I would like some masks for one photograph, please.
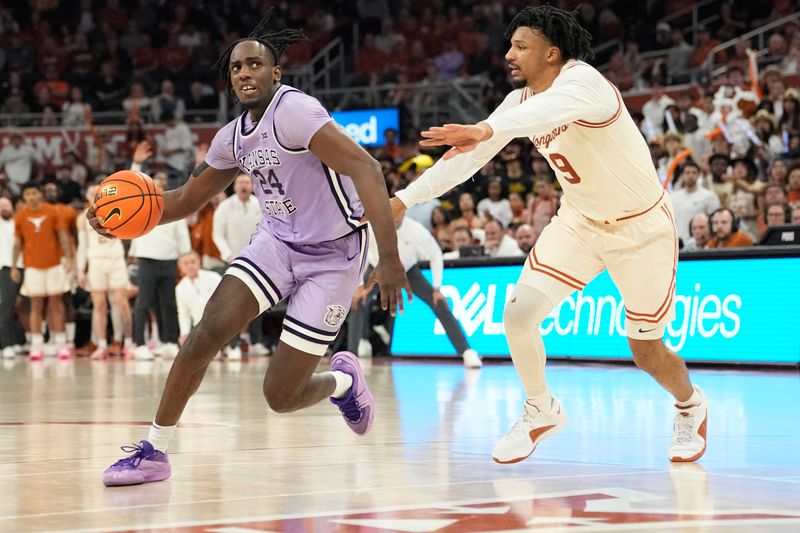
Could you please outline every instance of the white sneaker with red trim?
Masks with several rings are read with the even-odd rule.
[[[568,418],[566,412],[557,399],[552,397],[550,406],[546,408],[541,408],[526,401],[523,413],[508,432],[495,446],[493,453],[493,460],[498,463],[506,464],[519,462],[531,455],[540,441],[545,438],[551,437],[559,433],[566,425]]]
[[[676,411],[673,430],[673,438],[668,453],[670,460],[674,462],[689,462],[696,461],[705,453],[706,447],[708,400],[700,387],[694,384],[694,388],[701,397],[701,401],[697,404],[684,407],[675,405]]]

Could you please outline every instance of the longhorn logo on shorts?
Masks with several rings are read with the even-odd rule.
[[[341,324],[346,315],[346,311],[344,307],[340,305],[328,305],[327,308],[327,312],[324,318],[324,322],[331,327],[335,327]]]
[[[121,210],[119,207],[115,207],[111,209],[111,210],[106,216],[102,222],[101,226],[106,226],[110,219],[115,216],[120,220],[122,219],[122,215]]]

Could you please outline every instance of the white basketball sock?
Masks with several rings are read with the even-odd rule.
[[[346,395],[352,386],[353,382],[352,376],[342,371],[335,370],[329,372],[334,378],[336,382],[336,386],[331,396],[332,398],[341,399]]]
[[[153,420],[149,433],[148,440],[153,446],[156,449],[163,452],[167,452],[167,447],[177,425],[169,426],[160,426]]]
[[[39,351],[43,350],[44,344],[44,336],[40,333],[32,333],[30,343],[31,347],[31,351]]]

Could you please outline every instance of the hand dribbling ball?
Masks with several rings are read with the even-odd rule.
[[[157,225],[163,213],[163,197],[161,192],[156,188],[152,179],[144,173],[130,170],[123,170],[108,176],[99,186],[94,202],[97,217],[101,218],[101,225],[115,237],[123,239],[131,239],[139,237],[149,232]]]

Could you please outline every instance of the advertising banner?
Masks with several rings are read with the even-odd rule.
[[[399,132],[399,114],[397,108],[381,108],[377,109],[352,110],[335,112],[330,113],[335,121],[344,128],[349,135],[363,146],[380,146],[384,144],[384,133],[386,129],[393,129]]]
[[[680,261],[675,302],[675,317],[665,331],[665,343],[687,360],[751,363],[800,364],[800,285],[796,282],[800,267],[800,257],[777,258],[760,258]],[[540,329],[549,356],[608,359],[629,359],[630,355],[625,334],[624,302],[605,271],[580,292],[574,292],[557,306],[543,322]],[[463,328],[472,347],[482,355],[509,356],[503,330],[502,316],[505,303],[511,296],[521,266],[483,266],[446,269],[441,290]],[[416,298],[396,319],[391,350],[395,355],[453,356],[454,352],[441,325],[427,306]],[[422,270],[429,280],[430,270]]]

